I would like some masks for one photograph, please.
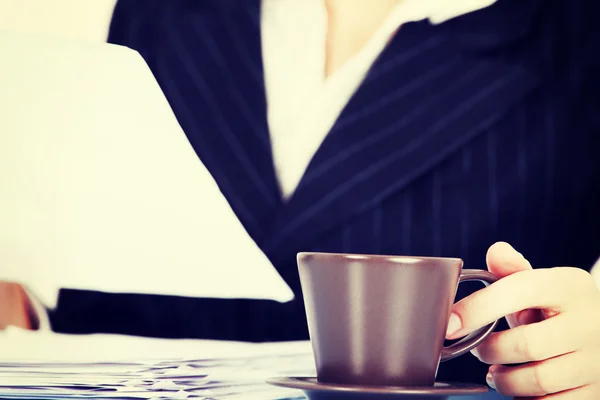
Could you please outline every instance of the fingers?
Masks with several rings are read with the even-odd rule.
[[[531,270],[532,266],[521,253],[517,252],[510,244],[503,242],[498,242],[491,246],[487,252],[486,261],[489,271],[496,275],[499,279],[520,271]],[[514,314],[507,315],[506,319],[510,327],[514,327],[528,323],[537,322],[541,320],[538,315],[539,313],[530,312],[530,310],[524,310]]]
[[[537,309],[527,309],[525,310],[519,311],[513,314],[508,315],[505,317],[508,323],[511,328],[517,327],[521,325],[525,325],[543,321],[545,318],[545,314],[543,310]]]
[[[511,323],[511,327],[515,327],[517,326],[531,324],[542,321],[545,319],[543,310],[538,309],[526,309],[528,310],[523,310],[511,315],[514,320],[512,325]]]
[[[446,337],[450,339],[456,339],[505,316],[530,308],[544,308],[554,314],[566,311],[576,305],[586,304],[592,289],[597,296],[597,289],[593,280],[587,272],[573,268],[553,268],[551,269],[527,270],[512,274],[477,292],[455,304],[452,312],[458,316],[461,323],[458,330]]]
[[[599,396],[600,391],[600,387],[588,385],[574,389],[569,390],[562,392],[545,396],[526,397],[514,397],[514,400],[597,400]]]
[[[594,334],[589,330],[583,329],[573,330],[572,327],[579,321],[570,316],[563,314],[544,321],[528,325],[523,325],[506,331],[494,333],[487,338],[479,347],[471,352],[479,359],[486,364],[513,364],[544,360],[579,350],[582,344],[587,342],[587,336]]]
[[[27,303],[27,297],[20,285],[15,283],[0,282],[0,331],[11,325],[26,329],[29,329],[30,325],[26,307]]]
[[[513,329],[493,334],[473,352],[480,360],[493,365],[488,376],[488,383],[502,394],[519,398],[554,400],[595,399],[600,398],[600,386],[598,382],[600,375],[600,351],[598,339],[600,335],[598,289],[590,274],[575,268],[560,268],[533,270],[527,261],[507,243],[497,243],[488,250],[487,259],[488,269],[501,279],[497,282],[457,303],[453,309],[455,320],[460,321],[460,328],[446,337],[454,339],[465,335],[504,315]],[[515,367],[509,364],[522,364]]]
[[[600,365],[597,361],[600,356],[599,352],[576,352],[539,362],[535,362],[514,367],[495,365],[490,368],[491,386],[495,387],[500,393],[506,396],[520,396],[524,397],[543,396],[585,386],[594,382],[600,372]]]
[[[486,261],[489,271],[496,275],[499,279],[517,272],[533,269],[532,268],[531,264],[525,259],[523,255],[515,250],[510,244],[503,242],[498,242],[491,246],[488,250],[486,257]]]

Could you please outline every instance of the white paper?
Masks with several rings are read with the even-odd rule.
[[[145,62],[135,51],[107,44],[88,44],[0,34],[0,237],[0,279],[24,283],[51,307],[59,287],[115,292],[150,293],[199,297],[272,299],[284,302],[293,299],[293,293],[241,225],[210,175],[194,152]]]
[[[31,332],[11,328],[0,334],[0,398],[47,398],[101,397],[112,398],[186,398],[192,396],[199,398],[235,398],[286,399],[300,395],[298,391],[273,387],[264,383],[267,378],[275,376],[314,376],[316,372],[310,342],[266,343],[259,344],[219,341],[154,339],[111,335],[97,335],[81,336]]]
[[[45,332],[26,331],[11,327],[0,333],[0,363],[12,362],[29,363],[33,362],[48,363],[115,363],[131,362],[142,363],[153,363],[157,360],[221,360],[231,358],[248,358],[262,356],[311,355],[310,341],[271,343],[254,343],[185,339],[162,339],[103,334],[81,335],[70,335]],[[41,371],[37,366],[34,370]]]

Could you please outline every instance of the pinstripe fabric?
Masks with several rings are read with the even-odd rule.
[[[295,263],[295,253],[308,250],[463,257],[468,268],[484,268],[487,246],[498,240],[510,241],[537,266],[568,265],[591,266],[600,253],[600,123],[599,92],[588,85],[598,82],[600,39],[591,19],[595,2],[559,0],[501,0],[493,6],[435,27],[423,22],[406,24],[383,52],[314,157],[293,197],[285,205],[279,198],[268,141],[266,105],[262,73],[258,0],[237,4],[231,0],[225,10],[205,1],[119,0],[109,40],[135,48],[146,58],[196,151],[213,176],[243,224],[300,298],[286,305],[258,301],[194,299],[63,291],[52,321],[56,330],[68,332],[117,332],[166,337],[196,337],[251,340],[285,340],[307,338],[302,301]],[[472,358],[463,357],[440,367],[440,379],[482,380],[485,372]],[[467,285],[459,291],[460,298],[474,288]]]

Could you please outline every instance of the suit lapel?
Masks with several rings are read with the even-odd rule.
[[[274,171],[269,139],[262,61],[259,0],[253,0],[224,11],[215,9],[216,16],[197,5],[178,16],[177,29],[170,29],[162,40],[161,53],[149,61],[192,145],[213,176],[238,217],[250,234],[272,259],[300,250],[315,238],[406,186],[498,120],[537,84],[536,76],[523,64],[500,58],[474,55],[468,50],[484,50],[517,40],[528,32],[505,27],[502,21],[515,20],[513,2],[501,0],[487,11],[484,27],[491,27],[489,31],[470,35],[464,24],[457,20],[434,28],[424,22],[409,24],[403,27],[377,61],[312,160],[294,196],[284,205],[281,200]],[[529,0],[528,4],[537,4],[539,0]]]
[[[235,7],[209,10],[202,7],[201,2],[180,14],[174,24],[178,28],[169,30],[165,38],[166,44],[156,61],[159,78],[193,147],[214,178],[236,214],[252,237],[260,244],[265,237],[264,224],[282,206],[273,167],[267,122],[266,103],[263,76],[259,12],[258,1]]]
[[[392,193],[399,191],[478,135],[484,132],[537,85],[537,76],[525,65],[497,57],[474,55],[464,50],[466,36],[462,31],[454,37],[446,24],[435,28],[425,22],[404,25],[374,65],[358,90],[348,104],[310,164],[295,194],[276,219],[271,228],[272,236],[265,249],[275,259],[303,249],[314,239],[360,212],[380,202]],[[503,38],[512,42],[515,35],[504,26],[487,37],[494,46],[500,45]],[[481,51],[481,43],[477,41],[477,52]],[[494,9],[485,12],[498,12]]]

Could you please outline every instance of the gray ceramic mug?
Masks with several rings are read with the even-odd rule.
[[[356,385],[415,386],[429,386],[434,384],[439,363],[469,352],[484,340],[496,327],[497,321],[479,330],[448,347],[443,346],[448,323],[458,284],[465,281],[481,281],[488,285],[496,281],[496,276],[486,271],[476,270],[462,270],[462,259],[318,253],[300,253],[297,258],[311,341],[316,361],[317,377],[319,382]]]

